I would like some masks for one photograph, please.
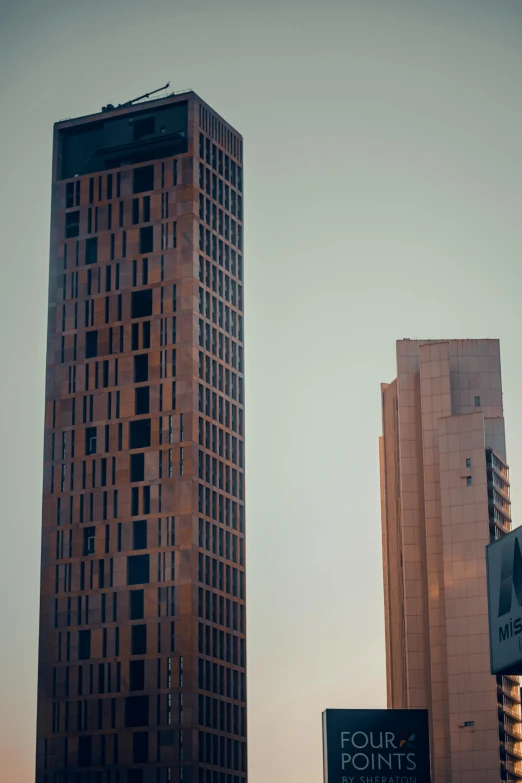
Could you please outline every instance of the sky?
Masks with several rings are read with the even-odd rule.
[[[262,0],[0,0],[0,223],[2,227],[0,333],[1,385],[0,520],[0,769],[8,783],[34,782],[34,753],[45,344],[52,126],[56,120],[95,112],[108,102],[121,103],[171,81],[173,89],[192,88],[242,133],[245,140],[245,266],[247,438],[249,741],[249,783],[317,783],[321,778],[321,711],[327,707],[385,707],[385,675],[377,439],[380,432],[380,383],[395,377],[395,340],[403,338],[500,338],[507,434],[515,524],[521,507],[522,464],[521,261],[522,157],[520,153],[522,45],[522,4],[507,0]]]

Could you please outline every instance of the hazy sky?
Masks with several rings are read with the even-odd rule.
[[[0,771],[8,783],[33,783],[42,445],[51,145],[53,121],[99,110],[107,102],[120,103],[171,81],[175,89],[192,88],[241,131],[245,139],[249,703],[250,783],[318,783],[321,779],[320,712],[326,707],[385,706],[385,696],[377,438],[380,430],[380,382],[394,378],[395,339],[406,337],[500,337],[508,443],[516,522],[522,499],[521,326],[522,98],[522,4],[517,0],[320,0],[0,0],[0,157],[2,409],[0,591]]]

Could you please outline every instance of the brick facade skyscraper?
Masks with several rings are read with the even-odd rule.
[[[429,708],[433,783],[514,783],[522,780],[522,732],[519,677],[490,675],[485,546],[511,530],[509,490],[502,398],[499,345],[497,340],[402,341],[397,342],[397,377],[391,384],[382,384],[383,432],[380,445],[388,706],[392,708]]]
[[[243,307],[243,253],[242,138],[192,91],[144,103],[105,108],[101,113],[56,124],[54,143],[46,398],[36,783],[242,783],[247,780],[246,719]]]

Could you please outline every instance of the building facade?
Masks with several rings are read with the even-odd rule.
[[[105,108],[100,113],[56,124],[54,136],[46,392],[36,783],[243,783],[247,779],[244,458],[243,238],[242,137],[191,91],[156,100]]]
[[[485,552],[486,545],[511,530],[509,484],[504,427],[499,346],[498,340],[465,340],[431,341],[404,340],[397,343],[397,379],[382,386],[383,435],[380,440],[381,489],[388,704],[389,708],[429,708],[433,783],[493,783],[522,781],[522,732],[519,677],[495,677],[490,674]]]

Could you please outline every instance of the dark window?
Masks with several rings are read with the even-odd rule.
[[[150,253],[153,252],[153,226],[148,226],[140,228],[139,240],[140,244],[139,250],[140,254]]]
[[[143,783],[143,769],[129,769],[127,773],[127,783]]]
[[[131,346],[131,350],[134,351],[139,349],[139,323],[133,323],[132,325]]]
[[[129,612],[130,616],[130,620],[143,619],[144,617],[144,589],[139,589],[130,592],[130,610]]]
[[[150,196],[147,196],[143,198],[143,222],[145,223],[150,221]]]
[[[92,750],[92,740],[91,736],[80,736],[78,743],[78,767],[87,767],[91,766]]]
[[[127,585],[142,584],[149,584],[149,554],[143,554],[141,555],[127,556]]]
[[[147,626],[145,624],[141,625],[131,625],[131,655],[141,655],[146,654],[147,650],[146,635],[146,630]]]
[[[471,468],[472,465],[471,458],[466,458],[466,466],[467,468]]]
[[[134,661],[130,661],[129,672],[129,690],[132,691],[144,690],[144,667],[145,663],[144,660],[136,660]]]
[[[147,520],[133,520],[133,550],[147,549]]]
[[[88,455],[95,454],[97,449],[97,432],[96,427],[87,427],[85,433],[85,454]]]
[[[136,198],[132,200],[132,223],[135,225],[139,223],[139,198]]]
[[[131,292],[131,319],[146,317],[152,315],[152,289],[148,289],[144,290]]]
[[[467,478],[466,476],[467,482],[467,486],[472,486],[472,478],[473,477],[469,476]]]
[[[148,726],[148,696],[134,696],[125,698],[125,727],[131,727]]]
[[[150,387],[146,386],[135,388],[135,415],[145,414],[149,412],[150,406]]]
[[[144,456],[143,452],[138,454],[132,454],[130,458],[130,481],[135,482],[144,481]]]
[[[141,419],[139,420],[131,421],[129,428],[129,449],[137,449],[149,447],[151,440],[151,419]]]
[[[98,237],[93,237],[86,240],[86,253],[85,262],[87,265],[95,263],[98,261]]]
[[[154,190],[154,166],[152,165],[136,168],[133,171],[133,193],[140,193],[146,191]]]
[[[174,731],[170,730],[159,731],[159,744],[161,747],[168,746],[174,746]]]
[[[139,487],[131,487],[131,515],[136,517],[139,513]]]
[[[481,399],[479,396],[475,396],[474,401],[475,407],[480,407],[481,403]]]
[[[141,354],[134,356],[134,383],[139,383],[148,380],[148,354]]]
[[[145,136],[153,134],[155,131],[155,117],[147,117],[143,118],[134,120],[133,125],[133,140],[138,140]]]
[[[148,763],[148,741],[149,737],[148,732],[135,732],[133,735],[133,763]]]
[[[86,347],[85,354],[86,358],[92,358],[97,356],[98,352],[98,334],[96,330],[86,332]]]
[[[88,527],[84,528],[83,535],[83,555],[86,556],[93,555],[95,552],[95,527]]]
[[[74,181],[66,184],[66,208],[70,208],[74,206]]]
[[[79,234],[79,224],[80,214],[79,210],[74,210],[76,211],[66,213],[65,218],[65,234],[66,238],[77,237]]]
[[[91,655],[91,630],[79,630],[78,651],[78,660],[86,660],[90,659]]]
[[[142,336],[143,348],[150,348],[150,331],[151,321],[144,321],[142,324]]]

